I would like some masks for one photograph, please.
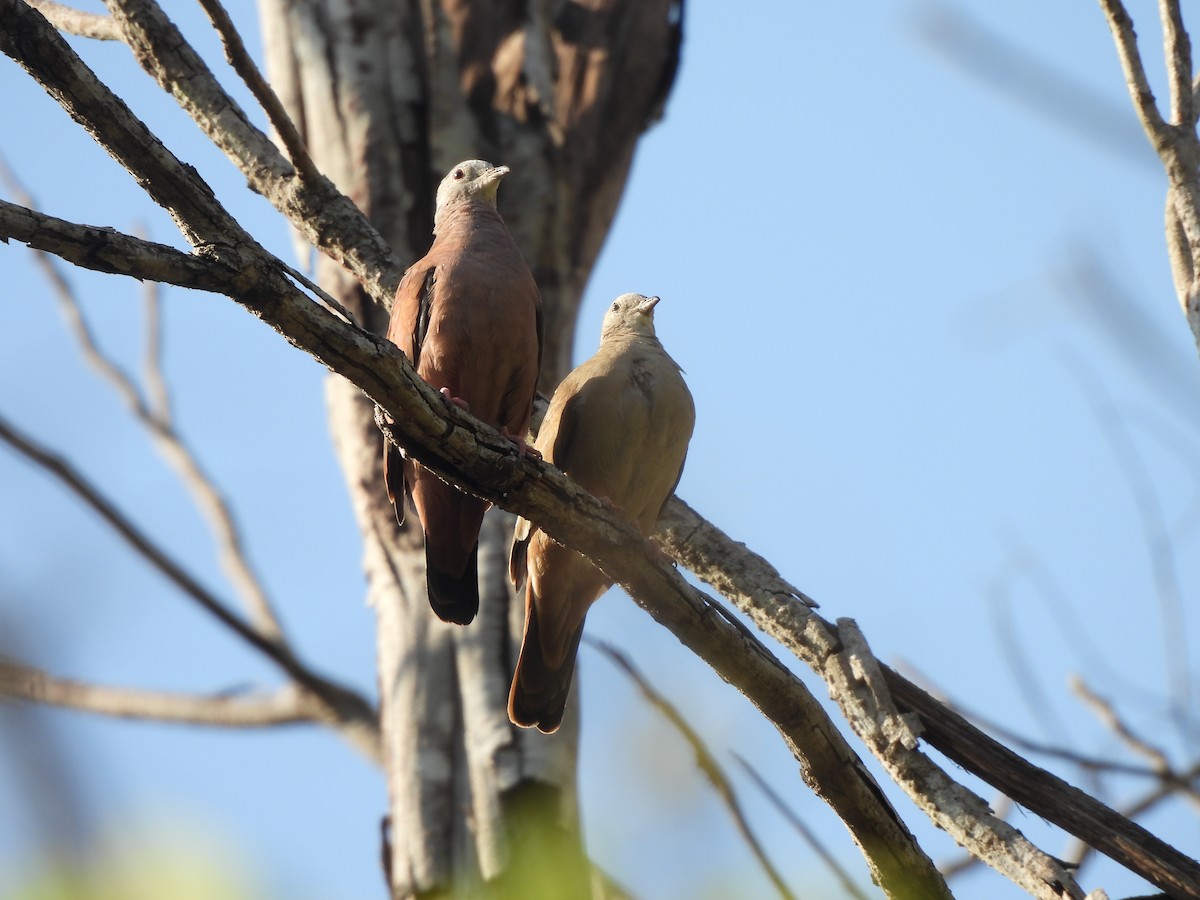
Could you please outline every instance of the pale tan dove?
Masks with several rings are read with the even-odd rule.
[[[678,366],[656,338],[652,316],[659,298],[626,293],[612,303],[603,321],[600,346],[596,353],[567,376],[553,395],[535,445],[543,457],[596,496],[609,502],[616,512],[648,536],[680,478],[695,420],[694,404]],[[509,714],[514,724],[553,733],[562,721],[587,610],[612,584],[588,559],[560,545],[523,518],[518,523],[510,560],[510,575],[518,586],[524,578],[526,618],[524,636],[510,691]]]
[[[387,337],[405,353],[421,376],[445,397],[512,438],[523,453],[541,361],[543,327],[540,294],[528,266],[496,208],[497,185],[509,168],[469,159],[454,167],[438,187],[434,225],[435,240],[425,256],[407,270],[396,294]],[[489,503],[456,490],[385,442],[384,479],[399,522],[403,522],[405,492],[411,495],[424,531],[428,598],[435,613],[445,621],[468,624],[478,612],[477,554],[479,529]]]

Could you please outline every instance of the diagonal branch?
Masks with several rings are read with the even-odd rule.
[[[785,802],[781,796],[749,762],[735,752],[733,756],[745,772],[776,809],[789,823],[830,869],[841,884],[846,895],[854,900],[868,900],[867,896],[854,881],[832,853],[826,848],[823,842]]]
[[[1169,182],[1167,209],[1166,236],[1176,290],[1195,339],[1200,347],[1200,204],[1200,144],[1196,132],[1197,105],[1194,93],[1190,41],[1184,28],[1178,0],[1160,0],[1169,82],[1171,86],[1171,123],[1165,121],[1155,102],[1141,57],[1132,21],[1122,0],[1099,0],[1110,27],[1135,111],[1163,165]]]
[[[264,586],[249,560],[239,529],[227,501],[175,427],[167,390],[160,366],[157,295],[153,290],[154,282],[145,282],[150,291],[147,303],[147,350],[145,358],[145,375],[153,400],[148,402],[141,389],[98,347],[70,284],[62,277],[45,251],[37,251],[35,255],[52,287],[68,326],[78,341],[86,362],[113,387],[139,423],[147,429],[160,453],[175,470],[207,522],[217,544],[217,554],[220,565],[244,601],[258,630],[271,637],[281,637],[282,630]],[[8,183],[18,200],[32,206],[32,199],[0,159],[0,179]]]
[[[679,733],[693,751],[696,765],[707,779],[726,807],[738,830],[781,897],[794,898],[793,894],[767,855],[750,826],[731,782],[700,736],[688,723],[675,706],[653,687],[626,655],[609,643],[599,640],[587,639],[590,644],[606,656],[632,680],[645,700],[661,714]]]
[[[247,50],[229,15],[218,0],[199,0],[221,38],[227,59],[261,105],[286,151],[291,162],[296,168],[304,181],[311,184],[319,181],[321,176],[314,163],[300,134],[274,91],[262,75]]]
[[[71,679],[58,678],[38,669],[0,656],[0,696],[114,717],[232,728],[263,727],[318,721],[310,698],[292,685],[271,693],[198,695],[174,692],[149,691],[98,685]]]
[[[1172,137],[1169,127],[1158,108],[1142,61],[1132,20],[1124,6],[1122,0],[1099,0],[1112,32],[1127,86],[1137,115],[1156,150],[1161,153],[1161,148],[1170,142]]]
[[[169,93],[173,95],[219,149],[227,155],[247,178],[250,188],[268,199],[310,243],[340,263],[361,282],[367,294],[388,309],[404,269],[387,244],[350,199],[343,194],[324,175],[301,176],[270,138],[253,124],[233,98],[223,88],[158,5],[147,0],[106,0],[139,64]]]
[[[264,635],[239,617],[131,522],[123,513],[65,461],[20,432],[0,417],[0,440],[64,484],[95,512],[141,556],[184,593],[248,644],[270,659],[318,702],[320,719],[338,728],[351,743],[372,759],[378,759],[378,729],[373,708],[363,697],[348,689],[312,672],[277,638]]]
[[[75,35],[100,40],[121,40],[121,33],[110,16],[85,12],[52,0],[26,0],[29,6],[40,12],[54,27]]]
[[[1176,127],[1194,129],[1196,121],[1196,113],[1192,85],[1192,57],[1190,40],[1184,27],[1179,0],[1160,0],[1159,4],[1164,36],[1164,52],[1166,57],[1171,97],[1171,121]]]

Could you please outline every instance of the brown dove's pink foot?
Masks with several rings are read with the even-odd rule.
[[[446,402],[450,403],[465,411],[471,411],[467,401],[459,397],[453,396],[449,388],[443,387],[438,390]]]
[[[510,434],[505,426],[500,429],[501,436],[510,441],[516,445],[519,456],[523,458],[528,455],[539,459],[543,458],[541,452],[531,445],[528,444],[523,436]]]

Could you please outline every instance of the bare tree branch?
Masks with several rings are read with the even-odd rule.
[[[233,728],[262,727],[318,721],[305,694],[290,685],[272,693],[245,695],[222,694],[203,696],[174,692],[157,692],[98,685],[71,679],[57,678],[36,668],[0,656],[0,696],[115,717]]]
[[[177,100],[211,140],[235,163],[248,180],[250,187],[269,200],[309,242],[346,267],[376,302],[388,309],[404,268],[358,208],[323,176],[303,178],[266,134],[256,127],[217,81],[208,68],[158,6],[145,0],[106,0],[138,62]]]
[[[732,755],[755,784],[769,800],[836,876],[848,896],[860,900],[869,900],[866,894],[859,888],[846,870],[813,831],[783,800],[779,793],[742,757],[735,752]]]
[[[1146,132],[1157,150],[1172,139],[1166,122],[1159,111],[1137,46],[1137,39],[1132,21],[1121,0],[1099,0],[1116,42],[1118,55],[1135,110]]]
[[[319,703],[320,719],[340,729],[349,742],[370,758],[378,760],[378,728],[373,707],[356,693],[312,672],[278,638],[262,634],[232,611],[136,527],[124,514],[66,462],[15,429],[0,417],[0,440],[56,478],[71,490],[149,563],[188,596],[248,644],[273,661]]]
[[[1177,293],[1196,341],[1200,345],[1200,266],[1196,265],[1200,254],[1200,146],[1196,132],[1196,102],[1194,98],[1190,43],[1183,24],[1177,0],[1160,0],[1160,13],[1163,21],[1168,73],[1172,96],[1172,124],[1165,121],[1155,102],[1140,54],[1132,21],[1122,0],[1099,0],[1113,36],[1135,112],[1163,165],[1170,185],[1166,205],[1166,236]]]
[[[1191,708],[1192,679],[1185,621],[1185,602],[1173,545],[1162,505],[1144,461],[1132,439],[1125,419],[1098,387],[1099,381],[1080,358],[1073,357],[1068,361],[1123,473],[1141,522],[1155,584],[1155,593],[1161,612],[1160,624],[1168,672],[1169,695],[1178,710],[1187,710]]]
[[[734,821],[735,825],[763,870],[782,898],[795,898],[793,894],[767,855],[750,826],[731,782],[700,736],[688,723],[675,706],[653,687],[627,656],[608,642],[587,638],[587,642],[605,655],[633,681],[645,700],[652,706],[676,729],[693,751],[696,764],[714,789]]]
[[[224,572],[243,599],[258,630],[267,636],[278,637],[283,633],[264,586],[249,560],[239,529],[227,501],[175,428],[168,393],[159,363],[158,310],[157,296],[152,289],[147,299],[147,344],[144,369],[154,400],[148,401],[139,387],[97,345],[71,286],[59,273],[43,250],[34,253],[50,283],[66,320],[68,329],[77,339],[86,362],[113,387],[140,424],[150,433],[159,452],[174,469],[208,524],[216,542],[218,560]],[[6,181],[19,199],[32,207],[33,201],[0,159],[0,180]]]
[[[1183,895],[1200,897],[1200,867],[1190,858],[1060,778],[1029,763],[887,666],[881,668],[897,707],[920,715],[925,741],[1026,808],[1037,813],[1153,883]],[[797,590],[782,580],[772,565],[704,520],[677,497],[670,501],[659,523],[659,538],[668,552],[705,582],[711,584],[766,633],[780,642],[822,677],[828,679],[828,659],[842,647],[838,628],[796,602]]]
[[[301,178],[307,182],[318,185],[322,177],[315,165],[297,129],[274,91],[264,78],[249,54],[241,38],[224,8],[218,0],[198,0],[221,37],[225,50],[226,58],[259,102],[284,146],[290,160],[299,172]]]
[[[1163,750],[1137,736],[1117,712],[1112,704],[1094,692],[1079,675],[1070,678],[1070,685],[1073,692],[1096,714],[1100,721],[1122,740],[1133,752],[1149,760],[1157,774],[1161,777],[1172,770],[1168,756]]]
[[[856,624],[850,619],[838,619],[838,630],[845,648],[832,659],[827,667],[832,683],[831,693],[859,737],[868,745],[892,778],[938,827],[950,834],[960,845],[1034,896],[1047,899],[1069,897],[1082,900],[1084,893],[1071,875],[1057,860],[1037,848],[1016,829],[995,815],[982,799],[952,779],[917,748],[922,722],[914,713],[901,713],[894,703],[884,675]]]
[[[1192,83],[1193,78],[1190,40],[1184,27],[1179,0],[1160,0],[1159,5],[1164,35],[1164,51],[1166,56],[1171,98],[1171,123],[1181,128],[1194,129],[1196,122],[1196,114]]]
[[[39,11],[54,27],[75,35],[101,40],[121,40],[121,34],[110,16],[85,12],[52,0],[26,0],[28,5]]]

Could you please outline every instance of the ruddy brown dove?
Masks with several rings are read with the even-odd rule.
[[[511,170],[479,160],[467,160],[453,167],[437,188],[433,243],[426,255],[406,271],[396,295],[387,337],[405,353],[423,379],[441,392],[446,401],[459,405],[515,441],[523,454],[540,367],[543,329],[540,294],[528,266],[496,208],[498,181]],[[477,565],[478,537],[487,502],[457,490],[385,441],[384,471],[387,490],[398,520],[403,523],[405,493],[411,496],[424,532],[428,598],[435,613],[445,621],[467,624],[476,616],[479,604]]]
[[[545,460],[555,465],[648,536],[681,475],[695,419],[694,404],[679,367],[654,335],[653,313],[659,298],[626,293],[613,302],[604,317],[599,350],[567,376],[553,395],[535,445]],[[561,545],[525,519],[519,519],[510,560],[510,576],[518,586],[524,578],[526,619],[523,641],[510,689],[509,716],[516,725],[554,732],[562,722],[587,610],[613,583],[586,558]]]

